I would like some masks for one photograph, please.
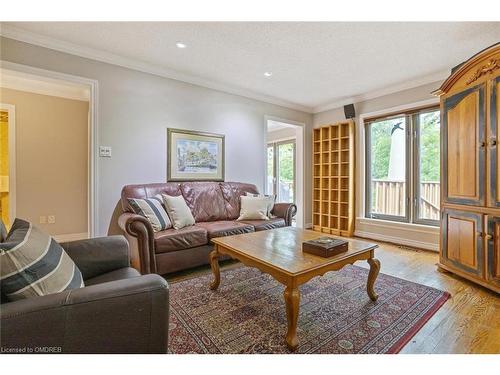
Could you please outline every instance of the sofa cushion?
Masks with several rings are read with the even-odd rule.
[[[93,285],[101,284],[107,282],[119,280],[129,279],[135,277],[141,276],[141,274],[135,269],[131,267],[125,267],[109,272],[103,274],[86,280],[85,283],[86,286]]]
[[[230,182],[221,182],[220,185],[222,193],[225,203],[227,218],[226,220],[234,220],[238,218],[240,214],[240,197],[244,195],[248,192],[254,194],[258,194],[258,191],[255,185],[246,183]]]
[[[84,283],[81,272],[73,261],[60,245],[50,236],[28,222],[16,218],[6,239],[1,245],[2,251],[0,257],[0,284],[2,292],[11,301],[46,295],[83,287]]]
[[[195,226],[190,226],[178,230],[174,229],[168,229],[164,231],[157,232],[154,234],[154,238],[156,253],[160,253],[171,252],[191,248],[208,244],[207,232],[204,228]]]
[[[214,222],[206,222],[196,223],[195,227],[196,226],[200,227],[206,230],[208,234],[208,239],[232,235],[254,232],[254,227],[251,225],[243,223],[232,221],[216,221]]]
[[[163,200],[162,195],[158,194],[158,195],[151,198],[146,198],[142,199],[136,198],[129,198],[128,201],[134,213],[138,214],[147,218],[155,232],[171,228],[172,224],[166,211],[163,204]]]
[[[260,231],[278,228],[284,227],[286,226],[285,221],[283,218],[273,218],[269,220],[244,220],[239,222],[251,225],[254,227],[255,231]]]
[[[223,220],[227,219],[225,204],[219,183],[215,182],[185,182],[181,184],[182,194],[193,215],[196,222],[205,222]]]
[[[176,229],[180,229],[186,227],[194,225],[195,221],[191,211],[182,196],[170,196],[163,194],[162,197],[163,197],[164,205],[172,222],[172,226]]]

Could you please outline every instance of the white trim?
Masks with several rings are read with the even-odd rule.
[[[435,243],[429,242],[424,242],[412,240],[400,237],[395,237],[371,232],[361,231],[355,230],[354,235],[357,237],[376,240],[390,243],[399,245],[403,245],[421,249],[430,250],[438,252],[439,250],[439,245]]]
[[[300,215],[296,217],[296,223],[297,227],[302,227],[306,220],[305,212],[306,210],[306,204],[305,187],[307,183],[304,171],[306,163],[306,157],[305,153],[306,149],[306,123],[295,121],[268,115],[264,115],[265,124],[264,125],[266,130],[268,121],[276,121],[295,126],[301,130],[297,133],[295,139],[296,148],[295,149],[295,159],[296,163],[295,168],[295,179],[296,183],[295,190],[296,197],[295,201]],[[264,187],[267,186],[267,172],[264,172]],[[267,147],[267,132],[264,132],[264,143]],[[265,158],[264,161],[264,171],[267,171],[267,158]]]
[[[357,103],[373,99],[383,96],[410,89],[434,82],[441,81],[448,77],[450,73],[449,70],[443,70],[429,75],[412,80],[405,81],[405,82],[380,89],[363,94],[323,104],[312,108],[312,112],[314,114],[342,107],[342,106],[353,103]]]
[[[16,147],[16,117],[15,106],[10,104],[4,103],[0,103],[0,109],[8,112],[8,136],[9,158],[9,218],[10,224],[11,226],[16,216]]]
[[[196,85],[277,105],[287,108],[314,114],[341,107],[344,105],[368,100],[442,80],[449,76],[449,70],[444,70],[412,80],[407,80],[401,83],[363,94],[331,101],[314,107],[303,105],[241,88],[221,83],[193,75],[180,72],[138,60],[121,56],[104,51],[83,46],[34,33],[3,23],[0,32],[0,36],[74,55],[143,72]]]
[[[89,238],[89,236],[87,232],[84,232],[80,233],[75,233],[56,235],[51,236],[58,242],[67,242],[85,239]]]
[[[84,77],[57,72],[33,67],[1,60],[0,61],[0,69],[7,69],[22,73],[34,75],[88,85],[90,90],[89,101],[89,141],[88,192],[88,233],[90,237],[96,236],[96,228],[99,228],[99,218],[97,210],[98,206],[98,166],[96,162],[96,152],[98,124],[98,81]]]
[[[193,75],[180,72],[138,60],[121,56],[109,52],[82,46],[34,33],[14,27],[10,25],[2,24],[0,35],[5,37],[51,49],[78,56],[143,72],[200,86],[269,103],[292,109],[311,113],[313,108],[302,105],[237,87],[221,83]]]
[[[311,223],[307,223],[304,225],[304,229],[311,229],[313,228],[313,224]]]
[[[1,72],[0,87],[39,94],[53,96],[68,99],[84,101],[88,101],[89,99],[90,91],[87,85],[76,84],[44,77],[35,76],[6,69],[2,69]]]

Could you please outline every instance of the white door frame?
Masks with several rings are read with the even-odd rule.
[[[298,214],[296,217],[296,223],[297,227],[304,228],[306,223],[305,212],[305,176],[304,172],[305,160],[305,123],[267,115],[264,117],[265,121],[264,144],[267,145],[267,125],[268,121],[275,121],[296,126],[301,131],[297,131],[295,155],[296,160],[295,167],[295,173],[296,185],[295,189],[296,197],[295,201],[297,206]],[[264,166],[264,171],[267,171],[267,157]],[[264,186],[265,186],[267,176],[267,172],[264,175]]]
[[[48,78],[58,79],[80,84],[87,85],[90,91],[89,100],[89,119],[88,142],[88,153],[89,157],[88,170],[88,231],[89,237],[94,237],[97,232],[99,218],[97,214],[98,200],[98,166],[96,162],[96,153],[98,122],[98,81],[96,80],[74,75],[68,74],[37,68],[31,66],[0,60],[0,68],[12,70],[17,72],[30,74]]]
[[[0,103],[0,110],[7,111],[8,115],[8,139],[9,175],[9,217],[10,224],[11,226],[16,216],[16,145],[15,141],[16,137],[15,116],[15,106],[10,104],[4,103]]]

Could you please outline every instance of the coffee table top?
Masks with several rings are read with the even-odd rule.
[[[295,275],[338,262],[361,253],[373,250],[379,246],[376,244],[349,238],[335,236],[308,230],[292,227],[281,228],[256,232],[217,238],[212,239],[212,242],[245,257],[281,270],[281,271],[291,275]],[[336,238],[342,238],[348,242],[348,251],[332,257],[326,258],[302,252],[302,242],[326,236]]]

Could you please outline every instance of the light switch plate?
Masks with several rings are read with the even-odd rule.
[[[109,146],[99,146],[99,156],[102,157],[108,157],[110,158],[112,154],[112,148]]]
[[[50,215],[46,218],[48,218],[48,223],[50,224],[54,224],[56,222],[56,218],[55,215]]]
[[[47,219],[46,216],[40,216],[39,219],[39,223],[41,224],[45,224],[47,223]]]

